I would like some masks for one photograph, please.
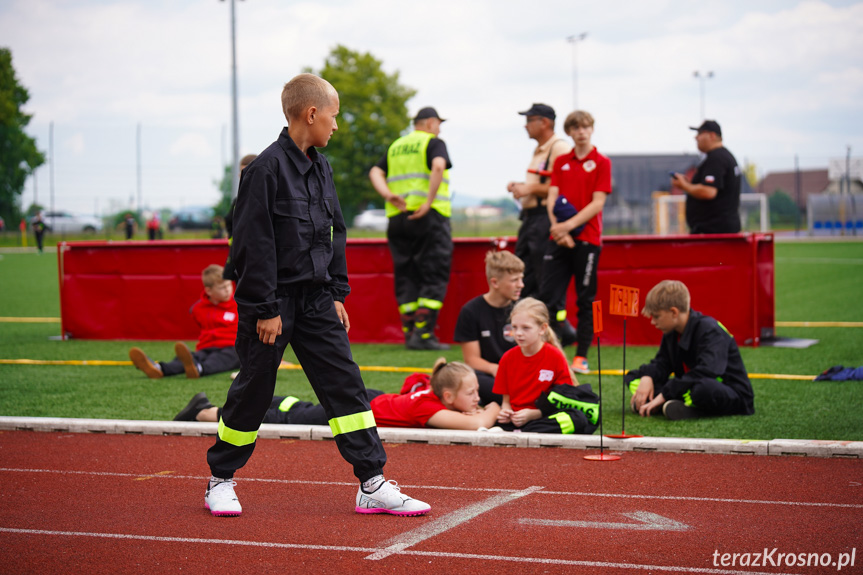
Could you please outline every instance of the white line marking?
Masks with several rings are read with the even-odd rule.
[[[588,561],[544,558],[522,557],[429,551],[404,550],[396,554],[400,555],[462,559],[488,561],[504,561],[518,563],[524,563],[628,569],[652,571],[662,571],[724,575],[796,575],[788,573],[741,571],[692,567]],[[187,538],[111,533],[77,532],[11,528],[0,527],[0,533],[81,537],[176,543],[212,544],[289,549],[369,553],[377,550],[373,548],[250,541],[221,539]]]
[[[636,520],[640,523],[601,522],[556,520],[523,518],[519,520],[520,523],[534,525],[558,527],[570,527],[637,530],[655,530],[684,531],[690,529],[690,526],[651,512],[637,511],[629,513],[621,513],[626,517]]]
[[[481,514],[542,489],[540,486],[533,486],[519,492],[500,494],[489,498],[484,501],[457,510],[441,517],[416,529],[406,532],[383,543],[384,548],[365,558],[371,560],[381,560],[393,554],[397,554],[414,545],[451,529]]]
[[[636,494],[579,492],[542,490],[537,493],[543,495],[560,495],[582,497],[601,497],[646,500],[687,501],[750,504],[781,505],[812,507],[863,509],[863,504],[849,504],[822,502],[801,502],[701,497],[683,496],[671,496]],[[63,470],[8,468],[0,468],[0,472],[41,473],[126,477],[136,478],[148,475],[147,473],[129,473]],[[459,491],[505,493],[519,493],[518,489],[488,488],[400,484],[400,487],[411,489],[426,489],[448,491]],[[261,482],[283,484],[334,485],[356,487],[356,482],[332,482],[282,479],[250,478],[239,478],[238,483],[249,482]],[[162,480],[179,479],[206,482],[206,476],[165,475],[158,475],[151,478]]]

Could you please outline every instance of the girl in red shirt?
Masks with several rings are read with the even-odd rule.
[[[407,377],[400,394],[389,394],[371,389],[367,390],[376,424],[381,427],[428,427],[445,429],[474,430],[494,426],[500,407],[497,403],[492,402],[483,407],[479,406],[479,386],[474,370],[461,362],[447,363],[445,358],[439,358],[435,364],[430,378],[427,374],[416,373]],[[322,406],[302,401],[294,397],[277,397],[273,401],[264,418],[263,423],[318,425],[327,425],[327,418]],[[198,393],[174,420],[218,422],[221,410],[211,404],[204,393]]]
[[[535,298],[525,298],[515,305],[510,317],[512,333],[517,345],[502,356],[493,390],[504,397],[497,421],[504,429],[511,430],[518,428],[528,431],[525,426],[531,422],[543,418],[543,413],[537,406],[537,400],[554,385],[578,385],[555,334],[549,327],[549,317],[546,305]]]

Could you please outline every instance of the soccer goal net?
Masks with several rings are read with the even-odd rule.
[[[667,192],[654,192],[653,197],[653,225],[654,233],[658,235],[666,235],[685,234],[689,233],[685,217],[685,195],[673,195]],[[741,232],[769,232],[769,208],[766,194],[756,193],[747,194],[741,194],[739,212],[741,223]]]

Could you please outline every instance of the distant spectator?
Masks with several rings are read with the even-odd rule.
[[[151,241],[162,238],[162,231],[161,226],[160,217],[158,212],[154,212],[151,218],[148,220],[146,225],[148,234],[148,239]]]
[[[131,213],[127,213],[124,217],[123,225],[125,226],[125,236],[127,240],[132,240],[137,229],[137,221]]]
[[[31,222],[31,226],[34,232],[37,244],[38,252],[43,254],[43,247],[44,233],[47,228],[47,226],[44,220],[42,211],[39,211],[33,218]]]

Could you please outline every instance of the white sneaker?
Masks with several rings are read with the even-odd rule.
[[[383,482],[377,490],[372,493],[365,493],[360,486],[356,499],[356,512],[365,514],[386,513],[401,516],[416,516],[428,513],[431,508],[427,503],[412,498],[400,492],[398,485],[394,480]]]
[[[234,491],[235,481],[230,480],[217,483],[208,489],[205,495],[205,507],[215,516],[239,516],[242,512],[242,508]]]

